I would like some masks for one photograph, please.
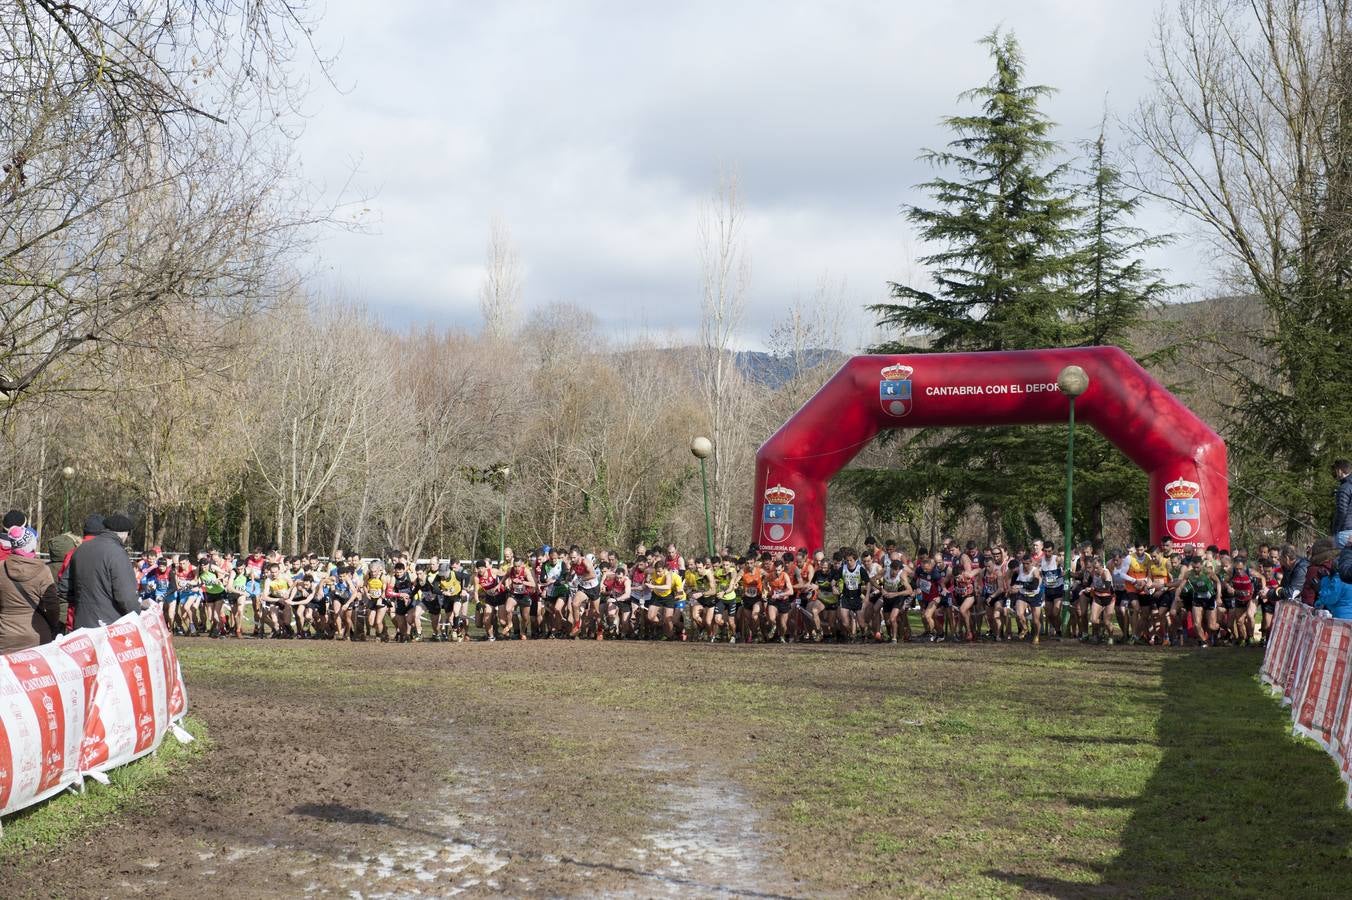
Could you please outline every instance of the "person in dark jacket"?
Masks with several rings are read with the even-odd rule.
[[[105,531],[104,518],[100,513],[91,513],[86,517],[83,527],[83,537],[77,540],[74,545],[63,554],[58,566],[55,555],[49,555],[49,565],[57,565],[55,576],[59,599],[65,607],[64,618],[67,632],[75,629],[75,605],[68,600],[69,580],[68,576],[70,560],[79,545]]]
[[[81,544],[72,554],[66,572],[67,600],[76,605],[75,628],[96,627],[112,623],[122,616],[140,609],[132,565],[124,545],[133,524],[125,515],[115,514],[104,520],[104,531]]]
[[[1295,546],[1291,544],[1287,544],[1281,549],[1280,560],[1282,571],[1282,591],[1287,600],[1299,600],[1309,565],[1309,558],[1299,555]]]
[[[0,531],[0,547],[7,551],[5,559],[0,562],[0,655],[28,649],[50,642],[59,631],[60,619],[55,587],[49,570],[37,557],[38,540],[36,533],[21,524]]]
[[[1333,475],[1339,481],[1335,492],[1334,513],[1330,530],[1336,547],[1341,548],[1352,544],[1352,460],[1340,459],[1333,463]]]

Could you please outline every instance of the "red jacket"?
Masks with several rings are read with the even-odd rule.
[[[1308,606],[1313,606],[1318,596],[1319,590],[1319,582],[1333,571],[1332,564],[1319,564],[1311,562],[1306,571],[1305,579],[1302,585],[1299,596],[1301,601]]]

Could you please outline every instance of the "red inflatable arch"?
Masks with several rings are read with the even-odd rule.
[[[828,481],[882,430],[894,428],[1066,423],[1069,399],[1057,389],[1057,376],[1066,365],[1080,365],[1089,376],[1089,388],[1076,401],[1076,419],[1090,424],[1149,475],[1151,541],[1158,544],[1167,536],[1186,544],[1230,546],[1226,445],[1214,431],[1118,347],[1093,347],[1028,351],[858,356],[851,359],[757,451],[754,533],[761,550],[823,549]]]

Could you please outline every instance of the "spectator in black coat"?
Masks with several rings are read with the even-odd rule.
[[[133,525],[126,516],[115,514],[104,520],[104,531],[81,544],[72,554],[65,574],[67,599],[76,606],[75,628],[94,627],[110,624],[123,616],[140,608],[136,588],[136,578],[124,544]]]
[[[1335,493],[1334,512],[1330,530],[1336,547],[1341,548],[1352,544],[1352,460],[1340,459],[1333,463],[1333,475],[1339,481]]]

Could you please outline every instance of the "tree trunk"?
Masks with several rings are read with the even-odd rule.
[[[250,551],[251,533],[251,505],[247,497],[243,503],[241,519],[238,536],[239,540],[238,549],[241,554],[246,554]]]
[[[337,559],[340,552],[340,547],[342,531],[341,518],[335,518],[335,520],[329,554],[329,559]]]
[[[1094,503],[1091,513],[1091,541],[1096,551],[1103,547],[1104,539],[1104,505],[1102,501]]]
[[[358,513],[353,541],[353,549],[360,553],[362,552],[364,533],[364,528],[368,513],[369,501],[369,486],[364,486]]]

